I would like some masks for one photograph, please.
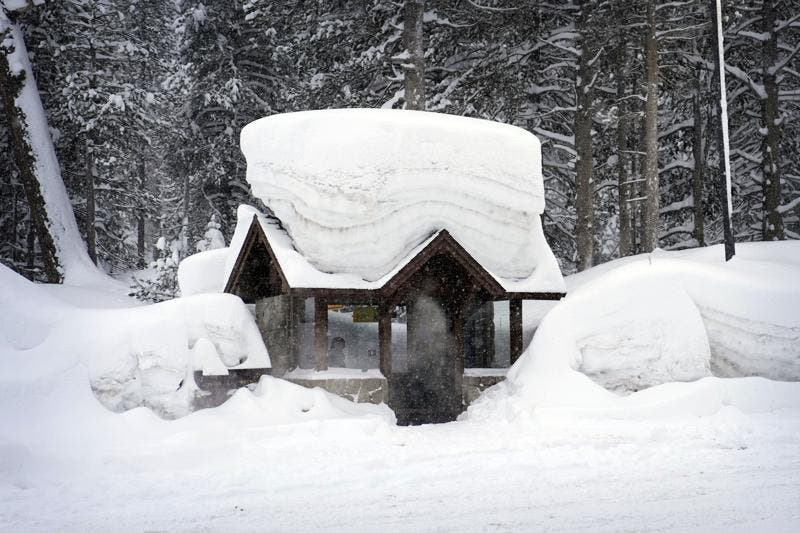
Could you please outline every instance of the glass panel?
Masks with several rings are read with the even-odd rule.
[[[374,369],[379,367],[378,322],[354,322],[353,318],[354,306],[343,306],[337,309],[338,305],[328,309],[328,363],[330,368],[345,368]]]
[[[495,333],[494,337],[495,347],[495,355],[491,366],[501,368],[510,366],[510,355],[509,332],[510,325],[509,316],[509,302],[506,300],[494,302],[494,321]]]

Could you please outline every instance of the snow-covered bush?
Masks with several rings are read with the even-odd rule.
[[[219,222],[216,214],[213,214],[206,227],[203,239],[199,240],[196,244],[196,250],[200,252],[222,248],[226,247],[224,236],[220,230],[221,226]]]

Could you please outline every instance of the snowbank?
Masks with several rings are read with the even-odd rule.
[[[252,392],[247,389],[239,389],[230,400],[215,410],[215,416],[227,419],[229,417],[245,425],[273,425],[336,419],[365,419],[393,425],[396,421],[394,414],[385,404],[376,405],[367,403],[357,404],[316,387],[311,389],[269,376],[262,376],[258,384]],[[201,411],[192,416],[202,418]]]
[[[213,361],[209,351],[227,367],[262,368],[270,366],[269,358],[253,319],[246,306],[235,296],[223,294],[194,296],[147,306],[111,309],[79,308],[52,296],[40,286],[33,284],[0,265],[0,314],[8,318],[0,321],[0,373],[4,386],[14,390],[47,376],[47,380],[58,380],[59,373],[67,373],[78,367],[82,367],[87,391],[89,383],[102,403],[111,410],[121,411],[145,404],[166,417],[185,415],[190,409],[190,399],[181,388],[188,370],[195,370],[191,350],[201,340],[206,347],[201,359],[197,369],[210,369]],[[95,298],[95,290],[72,288],[72,297],[82,291],[85,306]],[[102,292],[100,299],[104,302],[108,297]]]
[[[701,316],[696,306],[679,284],[665,275],[653,275],[645,264],[634,264],[615,270],[603,277],[602,281],[577,289],[569,295],[566,303],[553,311],[556,322],[559,315],[567,314],[564,331],[550,333],[562,354],[571,348],[570,365],[610,390],[633,391],[668,382],[693,380],[709,375],[710,348]],[[554,326],[543,324],[543,336]]]
[[[563,287],[557,264],[544,239],[540,218],[544,205],[539,142],[532,134],[514,126],[455,116],[399,110],[351,109],[301,112],[270,116],[248,124],[242,131],[241,144],[248,163],[247,178],[254,192],[282,223],[296,247],[319,271],[351,274],[368,281],[378,281],[437,230],[447,229],[475,258],[498,277],[510,279],[528,279],[537,269],[549,271],[550,275],[539,274],[541,286],[526,290],[560,291]]]
[[[216,249],[200,252],[187,257],[178,264],[178,282],[182,297],[208,293],[219,293],[223,291],[225,283],[225,274],[229,253],[229,248],[224,247]]]
[[[711,413],[728,404],[748,412],[800,406],[800,333],[800,242],[739,244],[739,257],[725,264],[718,246],[690,252],[659,252],[616,261],[568,278],[569,295],[542,320],[527,351],[509,371],[507,381],[492,389],[469,408],[468,419],[505,418],[531,414],[537,408],[569,409],[587,413],[628,417]],[[794,381],[779,384],[762,378]]]

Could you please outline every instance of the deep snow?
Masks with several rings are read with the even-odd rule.
[[[279,114],[257,120],[242,128],[241,147],[247,161],[247,180],[254,194],[280,221],[296,249],[319,271],[347,274],[372,282],[385,276],[414,249],[439,230],[445,229],[487,269],[502,279],[526,280],[536,275],[537,284],[514,290],[557,292],[563,287],[559,268],[544,238],[540,217],[544,209],[540,143],[529,131],[497,122],[429,112],[376,109],[338,109]]]
[[[189,391],[181,387],[196,361],[200,371],[216,357],[229,367],[270,367],[269,358],[251,314],[239,298],[225,294],[204,294],[145,306],[119,293],[114,297],[108,288],[115,286],[110,280],[97,287],[53,286],[32,284],[0,264],[0,366],[0,386],[11,391],[7,398],[0,393],[0,401],[25,403],[12,392],[40,386],[42,382],[58,381],[60,373],[73,371],[79,367],[84,374],[84,384],[93,388],[103,405],[118,412],[145,404],[166,417],[183,416],[191,410]],[[192,350],[200,339],[207,342],[204,357],[197,358]]]
[[[96,298],[105,309],[86,308],[96,290],[77,287],[58,289],[31,284],[0,267],[0,314],[11,319],[0,322],[0,529],[13,531],[200,530],[374,530],[377,525],[399,530],[549,530],[796,531],[800,525],[800,383],[775,382],[759,377],[673,382],[667,380],[715,371],[715,350],[726,350],[722,341],[737,334],[739,345],[762,350],[752,373],[794,370],[798,343],[786,336],[800,332],[796,306],[800,265],[800,242],[740,245],[736,261],[722,265],[720,248],[628,258],[567,279],[571,294],[544,318],[528,351],[508,373],[509,380],[490,390],[459,423],[398,428],[386,407],[356,405],[318,390],[309,390],[267,377],[254,390],[240,389],[225,405],[166,422],[144,407],[113,414],[98,402],[89,385],[94,368],[129,359],[131,346],[143,346],[159,337],[163,321],[182,332],[176,338],[163,334],[164,348],[182,346],[180,358],[212,350],[207,318],[237,315],[217,307],[228,295],[202,295],[157,305],[115,309],[107,291]],[[733,320],[725,333],[716,334],[709,310]],[[673,335],[661,316],[679,316],[686,323]],[[237,352],[213,347],[219,358]],[[84,308],[71,304],[81,292]],[[660,349],[645,340],[658,337]]]

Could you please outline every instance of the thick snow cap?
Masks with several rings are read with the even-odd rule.
[[[535,278],[546,286],[524,288],[528,290],[563,290],[563,282],[556,262],[544,238],[540,218],[544,205],[539,139],[523,129],[495,122],[427,112],[377,109],[342,109],[281,114],[263,118],[244,127],[240,142],[248,164],[247,177],[253,192],[280,220],[299,252],[321,272],[354,274],[367,281],[378,281],[435,232],[446,228],[481,264],[499,278],[523,281]]]

